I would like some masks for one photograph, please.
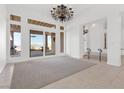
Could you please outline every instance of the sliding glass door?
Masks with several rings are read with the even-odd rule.
[[[31,30],[30,31],[30,57],[45,56],[55,55],[56,53],[56,33],[52,32],[44,32],[43,34],[43,31]],[[64,46],[63,43],[63,33],[61,39],[62,47],[61,52],[65,51],[63,49]]]

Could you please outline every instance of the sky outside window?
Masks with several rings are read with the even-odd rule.
[[[21,33],[17,32],[14,32],[14,45],[17,46],[21,46]]]
[[[36,49],[43,47],[43,35],[33,34],[31,34],[31,46],[33,46],[33,48],[38,48]]]

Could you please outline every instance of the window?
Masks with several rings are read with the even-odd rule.
[[[28,23],[31,24],[35,25],[42,26],[50,28],[56,28],[56,25],[44,22],[38,21],[39,20],[28,19]]]
[[[21,54],[21,26],[19,25],[11,24],[10,27],[10,54],[12,57],[15,56],[20,56]]]
[[[60,30],[64,30],[64,26],[60,26]]]
[[[60,52],[63,53],[64,51],[64,32],[60,32]]]
[[[42,31],[30,30],[30,57],[32,57],[43,56],[43,52],[44,50],[43,45],[44,39],[43,32]]]
[[[56,34],[55,33],[45,32],[45,55],[55,55],[55,46],[56,44],[55,45],[56,37],[55,38]]]
[[[21,22],[19,21],[21,21],[21,17],[19,16],[14,15],[10,15],[10,20],[15,21]]]

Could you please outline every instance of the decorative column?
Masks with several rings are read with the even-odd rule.
[[[113,13],[112,14],[108,16],[107,25],[108,25],[107,28],[108,41],[107,44],[108,42],[107,46],[108,44],[107,49],[107,64],[118,66],[122,65],[121,64],[121,49],[120,51],[121,47],[121,16],[119,15],[120,14],[115,12]]]

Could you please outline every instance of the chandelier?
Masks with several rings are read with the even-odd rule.
[[[61,22],[70,21],[68,20],[72,19],[73,15],[74,12],[73,12],[72,8],[68,8],[68,7],[62,4],[63,5],[58,5],[57,7],[52,9],[51,12],[52,17],[56,20],[59,20]]]

